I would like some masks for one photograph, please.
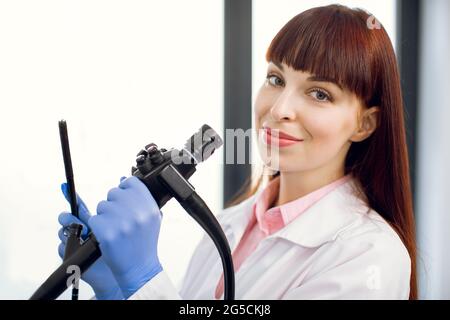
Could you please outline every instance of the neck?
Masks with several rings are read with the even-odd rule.
[[[328,171],[321,168],[309,171],[287,172],[280,172],[279,191],[278,197],[275,202],[275,206],[279,206],[304,196],[341,178],[345,175],[343,167],[341,170],[336,170]]]

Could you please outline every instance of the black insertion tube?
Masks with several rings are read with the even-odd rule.
[[[197,221],[210,237],[218,250],[221,259],[224,272],[224,300],[235,300],[235,283],[234,268],[231,251],[226,237],[220,225],[204,201],[200,198],[196,192],[193,192],[192,195],[180,203],[185,210]]]
[[[69,142],[68,138],[67,125],[65,120],[61,120],[59,123],[59,129],[60,135],[61,145],[63,156],[65,171],[69,194],[70,200],[71,212],[75,217],[79,217],[75,186],[74,179],[72,164],[70,150]]]
[[[89,241],[84,242],[79,249],[68,257],[48,278],[36,291],[29,300],[53,300],[59,297],[66,289],[72,285],[68,280],[71,275],[69,272],[73,266],[78,266],[81,274],[83,274],[101,255],[98,242],[97,242],[94,235],[91,235]]]

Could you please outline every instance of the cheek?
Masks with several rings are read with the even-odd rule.
[[[353,129],[354,121],[348,112],[334,112],[322,109],[320,112],[315,112],[304,113],[299,120],[299,125],[303,127],[305,136],[305,141],[295,146],[279,150],[268,150],[267,146],[258,139],[258,148],[261,158],[266,165],[275,170],[290,172],[315,169],[337,159],[336,156],[346,150],[342,149],[347,143]]]
[[[311,169],[325,164],[336,159],[336,156],[344,151],[344,147],[346,146],[353,131],[354,120],[349,113],[339,112],[331,112],[323,110],[322,114],[310,115],[305,115],[302,120],[305,129],[308,137],[303,146],[299,146],[294,153],[290,154],[286,159],[285,168],[289,170]]]
[[[305,128],[309,135],[309,138],[312,143],[341,143],[349,138],[354,129],[355,121],[351,114],[351,113],[340,110],[333,111],[325,110],[321,110],[321,113],[306,115],[303,120]]]

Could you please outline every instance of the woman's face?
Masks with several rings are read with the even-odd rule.
[[[268,65],[267,79],[258,92],[254,107],[255,117],[255,125],[258,137],[258,146],[263,162],[272,169],[285,172],[312,170],[327,166],[328,171],[343,170],[346,155],[352,141],[362,141],[376,128],[376,121],[373,117],[375,109],[371,110],[364,108],[357,96],[327,79],[314,79],[312,74],[294,70],[285,64],[277,65],[272,62]],[[362,131],[360,127],[361,115],[366,111],[369,116]],[[283,139],[283,132],[297,139],[298,141]]]

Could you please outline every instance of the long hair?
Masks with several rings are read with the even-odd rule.
[[[371,136],[362,142],[352,143],[345,161],[345,174],[351,173],[355,180],[360,194],[364,195],[369,206],[376,211],[395,229],[408,251],[411,261],[410,299],[417,299],[415,229],[404,119],[404,110],[398,66],[394,50],[388,35],[382,25],[370,14],[361,9],[353,9],[340,5],[330,5],[311,9],[301,13],[290,20],[278,33],[272,41],[266,54],[266,60],[285,64],[294,69],[337,80],[341,85],[357,95],[367,107],[376,106],[380,109],[377,128]],[[228,206],[234,205],[253,195],[264,181],[263,175],[255,179],[249,179],[239,193]],[[277,175],[268,177],[268,182]]]

